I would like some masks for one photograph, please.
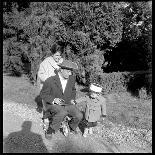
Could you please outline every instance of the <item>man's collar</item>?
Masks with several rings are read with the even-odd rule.
[[[64,78],[63,78],[60,72],[58,72],[58,75],[61,80],[64,81],[69,80]]]

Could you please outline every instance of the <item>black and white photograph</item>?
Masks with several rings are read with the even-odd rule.
[[[3,153],[152,153],[152,0],[146,1],[116,1],[82,2],[58,2],[9,1],[3,1],[2,5],[3,13],[3,120]]]

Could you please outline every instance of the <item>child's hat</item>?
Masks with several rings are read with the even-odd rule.
[[[96,92],[100,93],[101,91],[102,93],[102,88],[99,84],[93,83],[90,85],[90,90]]]

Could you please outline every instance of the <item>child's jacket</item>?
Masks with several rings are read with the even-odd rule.
[[[86,104],[85,109],[85,119],[89,122],[94,122],[99,121],[99,120],[102,115],[106,115],[106,99],[102,96],[100,95],[98,98],[92,99],[88,96],[86,96],[82,98],[75,100],[78,102],[82,102],[79,104],[83,103],[81,104]]]

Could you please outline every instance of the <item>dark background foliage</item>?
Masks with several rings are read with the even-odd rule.
[[[3,71],[12,73],[16,75],[27,74],[32,82],[36,82],[36,76],[40,62],[50,55],[50,48],[54,42],[56,42],[61,45],[64,50],[63,56],[67,59],[74,61],[78,64],[79,68],[77,75],[77,83],[87,85],[92,81],[100,83],[105,88],[105,92],[116,91],[124,91],[124,88],[132,92],[138,91],[143,88],[146,88],[148,93],[152,91],[152,1],[142,2],[19,2],[3,2]],[[105,81],[109,81],[107,86]],[[122,85],[120,86],[121,81],[122,81]]]

